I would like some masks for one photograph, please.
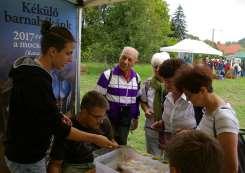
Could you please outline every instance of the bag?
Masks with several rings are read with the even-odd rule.
[[[237,148],[238,154],[238,173],[245,173],[245,141],[244,137],[245,133],[245,129],[240,129],[238,135],[238,144]],[[217,138],[217,134],[215,126],[215,120],[214,118],[213,129],[213,130],[215,138]]]

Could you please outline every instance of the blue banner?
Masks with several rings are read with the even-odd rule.
[[[38,56],[40,53],[40,40],[41,36],[40,31],[40,26],[43,20],[49,20],[52,24],[68,28],[73,34],[76,39],[78,29],[78,16],[77,7],[70,3],[64,0],[6,0],[8,1],[0,0],[0,25],[1,29],[0,34],[1,41],[0,48],[0,92],[1,88],[8,78],[9,71],[15,59],[22,56]],[[75,50],[72,63],[66,66],[64,70],[60,71],[55,71],[52,73],[53,77],[53,87],[54,91],[60,111],[65,113],[73,108],[74,104],[75,90],[76,80],[75,76],[76,72],[77,54],[77,50]],[[4,117],[3,112],[3,107],[1,104],[4,98],[0,98],[0,122],[2,117]]]

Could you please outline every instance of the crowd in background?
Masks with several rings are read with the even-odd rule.
[[[213,73],[216,77],[218,79],[222,79],[227,78],[232,79],[240,77],[245,77],[245,64],[244,62],[236,61],[232,62],[231,60],[218,59],[214,59],[204,58],[203,60],[203,64],[205,64],[209,66],[213,71]]]

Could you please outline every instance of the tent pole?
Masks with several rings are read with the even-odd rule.
[[[76,46],[77,52],[77,57],[76,70],[77,68],[76,73],[76,78],[75,95],[75,115],[77,115],[80,109],[80,71],[81,55],[81,47],[82,31],[81,33],[82,27],[82,17],[83,19],[82,12],[83,9],[82,8],[78,8],[77,13],[78,11],[78,22],[77,27],[78,25],[77,34],[77,39],[78,37],[77,44],[77,48]]]

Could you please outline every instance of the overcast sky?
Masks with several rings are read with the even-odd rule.
[[[214,41],[219,41],[223,42],[228,41],[237,41],[240,39],[245,38],[245,0],[165,0],[169,5],[170,15],[172,15],[176,10],[179,4],[183,7],[184,13],[186,17],[187,29],[189,33],[199,37],[202,40],[207,39],[212,40],[212,29],[215,28],[214,37]]]

